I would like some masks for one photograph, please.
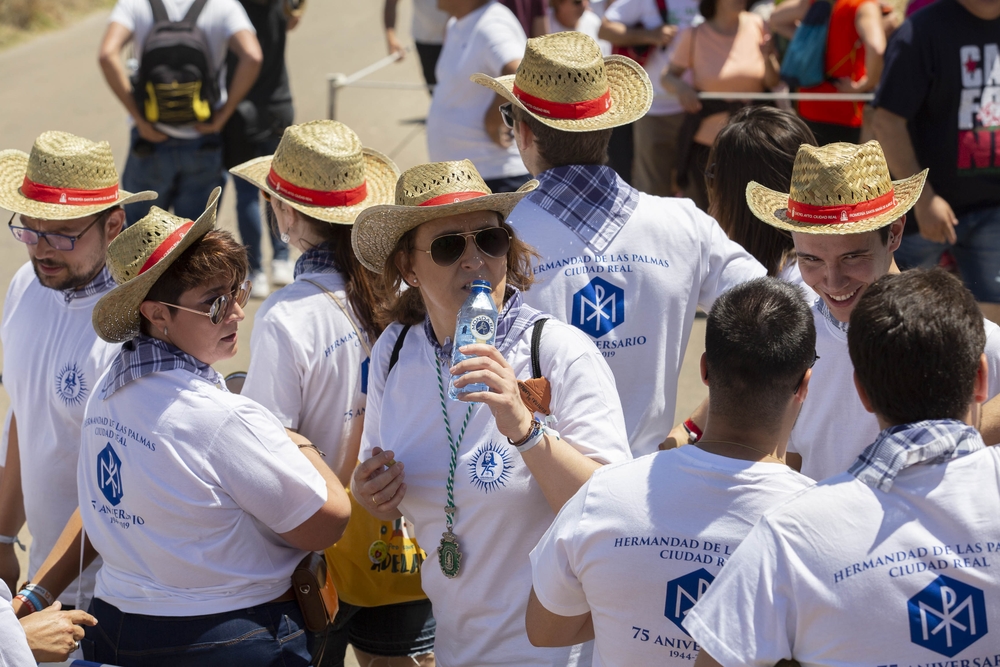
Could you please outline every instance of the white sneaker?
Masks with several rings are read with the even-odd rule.
[[[256,299],[265,299],[270,293],[270,286],[266,275],[261,269],[251,275],[252,286],[250,293],[250,297]]]
[[[285,260],[272,260],[271,265],[271,280],[272,284],[280,286],[288,285],[294,281],[294,265],[287,259]]]

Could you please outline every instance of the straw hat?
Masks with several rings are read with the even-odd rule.
[[[538,185],[537,181],[531,180],[514,193],[493,194],[470,160],[422,164],[404,171],[396,184],[395,205],[372,206],[359,214],[352,231],[352,242],[355,253],[363,265],[377,273],[382,273],[386,261],[404,234],[425,222],[457,214],[478,211],[495,211],[505,219],[521,199]]]
[[[606,129],[630,123],[644,116],[651,106],[653,93],[649,78],[643,67],[631,59],[615,55],[603,57],[597,43],[590,37],[578,32],[564,32],[528,39],[524,56],[515,74],[495,78],[482,74],[473,74],[471,81],[490,88],[544,124],[563,131],[582,132]]]
[[[794,232],[814,234],[842,235],[868,232],[890,224],[912,208],[920,196],[927,174],[926,170],[900,181],[892,181],[880,144],[874,140],[861,145],[846,143],[833,143],[820,147],[800,145],[793,167],[790,193],[780,193],[752,181],[747,185],[746,196],[749,207],[758,218],[777,228]]]
[[[393,191],[399,170],[390,158],[372,149],[364,148],[356,134],[347,126],[337,121],[318,120],[288,127],[285,131],[274,155],[256,158],[231,169],[231,173],[250,182],[263,191],[311,217],[331,223],[352,224],[359,212],[372,205],[392,203]]]
[[[0,151],[0,207],[25,216],[46,220],[67,220],[89,216],[113,207],[140,201],[156,199],[157,193],[149,191],[132,194],[119,189],[119,180],[109,142],[94,142],[65,132],[49,131],[41,134],[35,141],[29,154],[13,149]]]
[[[94,329],[103,340],[114,343],[130,340],[139,334],[140,315],[139,307],[154,284],[180,255],[215,226],[217,205],[223,189],[217,187],[211,193],[205,211],[194,222],[173,215],[153,205],[148,214],[121,232],[109,245],[107,256],[107,266],[118,286],[101,298],[93,310],[92,321]]]

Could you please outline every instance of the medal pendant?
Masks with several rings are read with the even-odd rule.
[[[456,535],[450,531],[443,533],[438,552],[439,560],[439,564],[443,574],[449,578],[454,578],[458,576],[461,565],[461,559],[462,555],[459,549]]]

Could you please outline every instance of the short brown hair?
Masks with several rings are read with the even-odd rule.
[[[569,132],[556,129],[544,124],[512,104],[513,115],[516,121],[527,124],[538,143],[539,154],[550,168],[571,165],[604,165],[608,159],[608,146],[612,132],[611,129],[582,132]]]
[[[985,346],[984,319],[972,294],[958,279],[938,267],[929,271],[912,270],[879,278],[866,289],[851,315],[848,333],[848,348],[858,381],[868,396],[877,415],[894,425],[933,419],[962,419],[972,401],[981,356]]]
[[[410,253],[414,248],[415,227],[403,235],[387,258],[379,287],[380,297],[380,306],[376,316],[378,322],[383,328],[394,322],[410,325],[420,324],[426,316],[426,307],[418,288],[403,288],[404,280],[395,262],[397,255]],[[502,219],[500,226],[510,234],[511,242],[507,255],[506,284],[523,291],[528,289],[535,279],[531,266],[532,260],[540,256],[531,246],[520,240],[512,228]]]
[[[245,279],[249,272],[249,266],[245,247],[237,242],[229,232],[220,230],[211,230],[177,257],[149,290],[144,300],[158,301],[168,303],[176,303],[183,293],[195,287],[217,281],[231,285],[234,289]],[[140,321],[140,329],[143,334],[149,335],[149,322],[143,317]],[[173,314],[177,309],[169,308]]]

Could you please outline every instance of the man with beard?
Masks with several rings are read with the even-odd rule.
[[[76,470],[85,403],[92,389],[119,348],[99,339],[91,324],[92,309],[100,297],[116,285],[105,267],[106,248],[124,226],[124,204],[156,198],[154,191],[131,194],[119,189],[119,179],[108,142],[94,142],[63,132],[45,132],[37,138],[29,155],[17,150],[0,151],[0,206],[14,213],[7,225],[16,239],[26,244],[29,260],[14,276],[5,298],[0,333],[3,349],[3,380],[11,400],[12,415],[4,475],[0,489],[0,577],[13,592],[21,575],[14,549],[17,535],[27,518],[33,538],[28,569],[28,580],[49,553],[77,504]],[[64,609],[73,605],[85,608],[94,587],[95,564],[60,598]],[[38,610],[56,602],[44,589],[28,584],[18,595]],[[113,424],[91,425],[105,430],[109,439],[121,438]]]

